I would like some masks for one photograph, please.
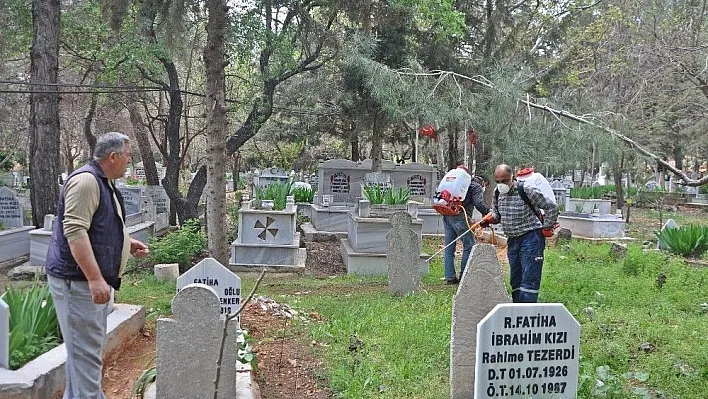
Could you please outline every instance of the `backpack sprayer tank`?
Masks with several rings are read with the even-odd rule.
[[[439,214],[451,216],[459,214],[461,206],[471,182],[471,177],[463,166],[460,166],[447,172],[437,187],[436,193],[433,199],[433,207]]]

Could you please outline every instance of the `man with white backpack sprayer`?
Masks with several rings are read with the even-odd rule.
[[[447,284],[456,284],[460,281],[456,274],[454,265],[456,245],[454,243],[459,239],[464,243],[459,276],[462,276],[470,254],[475,242],[474,236],[468,232],[472,229],[469,220],[475,207],[481,214],[486,215],[489,211],[483,199],[484,188],[468,173],[466,167],[461,165],[456,168],[448,171],[441,181],[437,188],[433,207],[438,213],[443,215],[443,219],[445,235],[444,264],[445,279]]]
[[[537,183],[524,184],[524,179],[514,179],[512,168],[504,164],[500,164],[495,169],[494,176],[497,186],[491,210],[492,220],[481,224],[482,228],[489,224],[501,223],[504,233],[507,237],[507,254],[510,267],[510,279],[512,291],[512,298],[514,303],[537,303],[544,257],[545,239],[552,237],[557,226],[558,207],[552,194],[544,194],[544,190]],[[521,170],[520,175],[531,175],[533,171]]]

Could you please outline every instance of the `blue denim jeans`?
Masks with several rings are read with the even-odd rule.
[[[542,233],[540,228],[528,232],[520,236],[512,238],[508,238],[507,242],[508,246],[507,251],[508,259],[510,266],[510,280],[512,291],[512,298],[514,303],[536,303],[537,301],[541,280],[545,242],[545,238]]]
[[[466,222],[464,213],[453,216],[444,216],[443,219],[445,235],[445,245],[449,244],[469,229]],[[446,248],[444,254],[444,270],[446,280],[453,280],[457,277],[454,266],[456,243]],[[460,239],[463,244],[463,250],[459,277],[462,276],[472,249],[475,243],[473,233],[469,232]]]

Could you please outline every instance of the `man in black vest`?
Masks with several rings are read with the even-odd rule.
[[[56,309],[67,352],[66,383],[63,399],[106,399],[101,387],[102,367],[102,354],[107,326],[107,317],[113,309],[112,290],[120,288],[120,279],[129,256],[143,257],[148,255],[148,249],[146,245],[129,237],[125,224],[125,210],[121,194],[114,186],[113,180],[124,176],[131,158],[129,139],[125,134],[110,132],[100,137],[96,143],[93,160],[69,175],[60,195],[53,232],[47,255],[46,268],[49,286]]]

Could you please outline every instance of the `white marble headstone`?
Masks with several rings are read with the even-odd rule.
[[[0,367],[2,368],[9,369],[9,318],[10,318],[9,309],[8,305],[0,297]]]
[[[241,289],[241,279],[234,273],[213,258],[206,258],[204,259],[177,278],[177,292],[190,284],[195,283],[204,284],[214,289],[218,296],[221,304],[221,308],[220,312],[222,319],[227,314],[235,312],[240,307]]]
[[[6,187],[0,187],[0,220],[5,228],[16,227],[23,227],[23,218],[24,210],[22,205],[16,197],[16,192]]]
[[[475,398],[525,398],[532,397],[536,399],[565,398],[571,399],[576,397],[578,385],[580,325],[562,304],[556,303],[542,304],[499,304],[477,325],[477,347],[475,369]]]

